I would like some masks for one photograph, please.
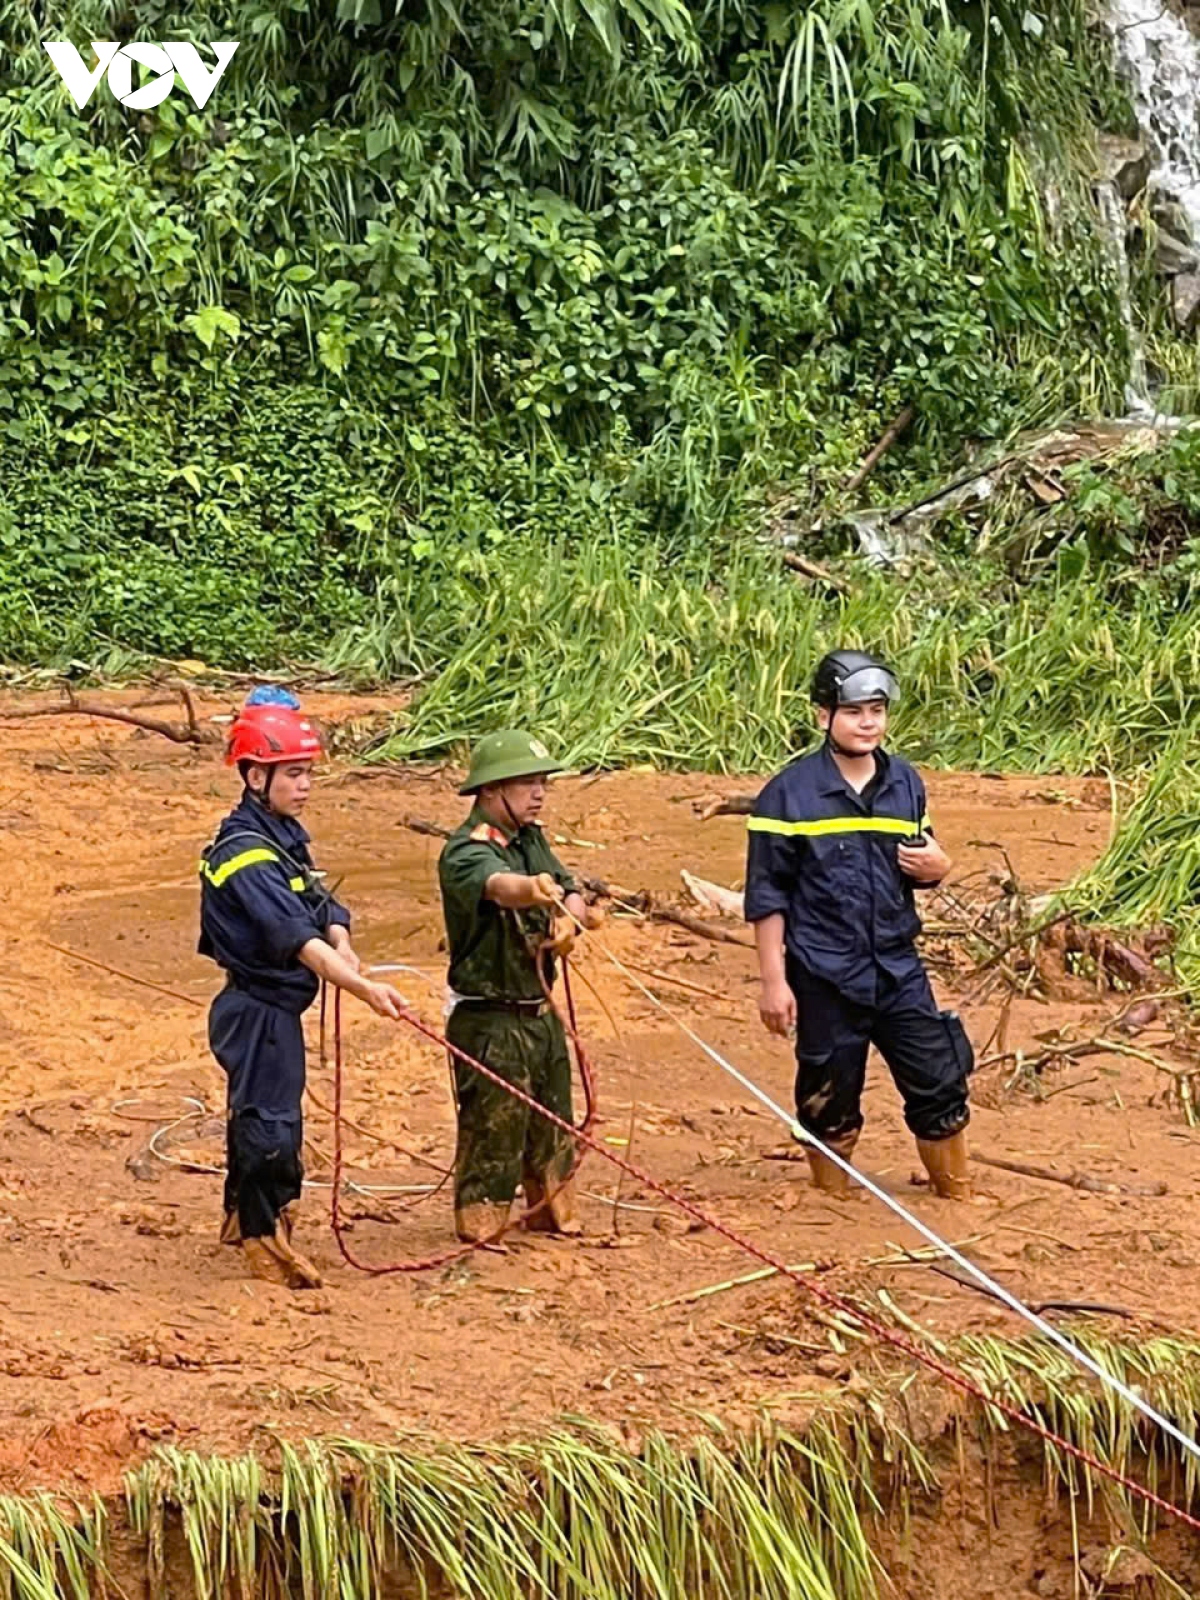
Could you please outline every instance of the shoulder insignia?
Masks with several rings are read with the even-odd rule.
[[[469,837],[472,842],[480,842],[493,844],[501,848],[507,848],[509,841],[501,830],[485,822],[480,822],[471,832]]]

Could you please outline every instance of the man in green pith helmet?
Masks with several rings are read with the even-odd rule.
[[[571,1068],[564,1029],[538,974],[540,958],[547,987],[553,984],[555,958],[570,954],[578,924],[595,925],[573,879],[546,842],[539,821],[549,778],[561,770],[540,740],[512,729],[484,736],[473,751],[468,777],[459,792],[475,797],[469,816],[446,843],[438,864],[447,935],[453,1008],[446,1028],[448,1040],[565,1120],[572,1121]],[[455,1224],[459,1239],[474,1243],[496,1234],[505,1224],[519,1182],[530,1207],[546,1201],[528,1225],[533,1229],[578,1234],[570,1176],[573,1160],[572,1138],[455,1058],[458,1135],[455,1168]]]

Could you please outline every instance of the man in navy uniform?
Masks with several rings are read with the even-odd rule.
[[[209,1017],[210,1046],[228,1081],[227,1170],[222,1242],[241,1245],[253,1273],[295,1289],[320,1286],[317,1268],[294,1248],[292,1234],[302,1183],[302,1098],[305,1082],[305,1051],[301,1020],[324,979],[360,997],[380,1016],[399,1019],[405,1003],[396,989],[365,979],[349,938],[350,914],[322,886],[309,853],[309,836],[298,820],[311,790],[313,765],[322,753],[319,734],[297,707],[260,700],[244,707],[231,729],[225,760],[240,769],[244,794],[203,854],[200,951],[224,968],[227,984],[214,1000]]]
[[[761,982],[760,1014],[769,1032],[796,1037],[796,1105],[799,1124],[847,1162],[863,1128],[861,1102],[869,1046],[877,1046],[903,1098],[905,1117],[936,1194],[953,1199],[970,1199],[966,1129],[969,1118],[968,1079],[975,1059],[960,1018],[938,1008],[914,941],[921,929],[913,890],[941,883],[951,862],[930,831],[923,781],[908,763],[881,748],[899,685],[893,673],[876,658],[855,650],[837,650],[819,662],[811,691],[824,741],[819,749],[793,762],[765,786],[750,817],[745,907],[756,936]],[[829,1192],[844,1192],[851,1182],[843,1170],[810,1145],[806,1147],[814,1183]]]

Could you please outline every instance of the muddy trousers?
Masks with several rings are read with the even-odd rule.
[[[923,967],[915,956],[911,969],[898,979],[880,969],[875,1003],[869,1007],[847,999],[835,986],[806,972],[789,954],[786,975],[797,1001],[796,1086],[797,1117],[803,1127],[823,1140],[840,1140],[857,1134],[863,1123],[861,1105],[869,1047],[874,1044],[886,1063],[902,1097],[907,1128],[920,1140],[943,1140],[961,1131],[969,1122],[968,1079],[974,1065],[973,1049],[957,1015],[939,1010]]]
[[[227,1164],[224,1201],[226,1213],[236,1210],[243,1240],[273,1235],[282,1209],[301,1196],[303,1131],[301,1104],[305,1080],[305,1050],[300,1016],[230,987],[217,996],[209,1015],[209,1044],[228,1081]]]
[[[568,1175],[573,1163],[573,1139],[458,1059],[452,1057],[458,1117],[458,1132],[455,1162],[455,1204],[457,1211],[482,1203],[508,1205],[522,1179],[531,1178],[552,1189]],[[498,1008],[459,1004],[452,1013],[446,1029],[448,1040],[566,1121],[573,1121],[570,1059],[562,1023],[552,1010],[538,1016]]]

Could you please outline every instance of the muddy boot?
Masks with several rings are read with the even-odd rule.
[[[283,1207],[279,1216],[279,1226],[287,1243],[291,1244],[299,1208],[299,1201],[292,1201]]]
[[[219,1243],[226,1245],[240,1245],[242,1241],[238,1212],[236,1208],[225,1211],[224,1217],[219,1237]]]
[[[572,1237],[582,1234],[582,1225],[575,1216],[575,1187],[573,1178],[560,1182],[554,1189],[547,1204],[542,1204],[546,1196],[546,1187],[539,1178],[526,1173],[523,1180],[524,1193],[529,1208],[541,1207],[523,1223],[527,1231],[552,1233]]]
[[[969,1172],[969,1156],[966,1131],[963,1130],[944,1140],[917,1140],[918,1153],[929,1176],[932,1190],[941,1197],[958,1201],[969,1201],[973,1197]]]
[[[844,1195],[851,1191],[852,1179],[831,1160],[812,1146],[806,1144],[805,1148],[813,1186],[827,1194]],[[858,1141],[858,1132],[835,1139],[826,1139],[822,1141],[827,1147],[848,1162]]]
[[[457,1207],[455,1211],[455,1229],[457,1237],[464,1243],[478,1244],[490,1240],[507,1224],[510,1209],[509,1204],[482,1202],[477,1204]],[[504,1246],[497,1241],[493,1248],[504,1251]]]
[[[242,1248],[253,1273],[259,1278],[294,1289],[321,1288],[321,1278],[314,1265],[292,1248],[279,1230],[273,1234],[244,1240]]]

